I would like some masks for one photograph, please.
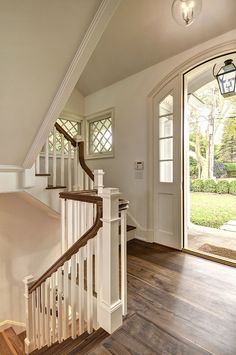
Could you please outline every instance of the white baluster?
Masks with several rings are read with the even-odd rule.
[[[77,240],[80,239],[81,235],[81,202],[79,201],[77,201]]]
[[[96,248],[95,267],[96,286],[97,298],[97,327],[100,327],[99,321],[101,316],[100,313],[101,300],[102,284],[102,239],[103,231],[101,227],[96,237]]]
[[[84,331],[84,253],[84,248],[80,248],[79,252],[78,253],[79,273],[79,335],[81,335]]]
[[[36,310],[37,312],[36,303],[36,293],[34,290],[32,293],[32,327],[33,333],[34,339],[33,337],[34,341],[33,339],[34,348],[36,348],[37,344],[37,335],[36,318]]]
[[[45,284],[44,281],[41,285],[41,318],[40,322],[41,328],[41,334],[42,346],[46,345],[45,344],[45,312]]]
[[[36,320],[37,337],[37,344],[38,348],[41,348],[41,339],[40,328],[41,330],[40,323],[40,287],[37,287],[36,292],[37,308],[37,313],[36,317],[37,321]]]
[[[48,142],[48,138],[45,144],[45,174],[49,174],[49,151]]]
[[[25,344],[25,353],[28,354],[33,351],[35,347],[34,338],[35,337],[33,325],[33,316],[34,308],[32,302],[32,297],[33,295],[29,293],[29,287],[30,283],[34,280],[33,276],[29,276],[23,279],[23,281],[25,286],[25,291],[24,295],[25,299],[25,308],[26,312],[25,316],[26,322],[26,337],[24,342]]]
[[[66,206],[67,200],[66,200],[62,198],[61,201],[61,243],[62,255],[68,248],[68,243],[66,231]]]
[[[75,243],[78,239],[78,218],[77,220],[78,213],[77,211],[78,205],[77,201],[73,201],[73,243]]]
[[[73,190],[76,191],[78,190],[78,150],[77,145],[74,149],[74,181]]]
[[[81,235],[83,235],[85,233],[86,229],[86,203],[82,202],[81,203]]]
[[[102,270],[102,297],[100,305],[100,316],[99,323],[101,327],[108,332],[111,333],[122,325],[122,303],[119,297],[119,218],[118,203],[120,194],[118,188],[105,188],[102,195],[103,201],[103,229]]]
[[[50,278],[48,278],[45,283],[45,297],[46,315],[45,325],[46,337],[46,342],[49,347],[51,344],[51,334],[50,319],[51,315],[50,317]]]
[[[61,186],[64,186],[65,184],[65,146],[64,141],[65,143],[64,136],[65,135],[61,134],[61,176],[60,180]]]
[[[67,200],[67,234],[68,248],[70,248],[72,246],[73,242],[72,235],[73,237],[73,223],[72,206],[72,200]]]
[[[72,172],[71,157],[71,143],[72,142],[68,141],[68,191],[71,191],[72,189]]]
[[[76,255],[73,255],[71,258],[71,314],[72,332],[72,338],[75,339],[76,337],[76,305],[77,287],[76,280],[77,274],[76,269],[77,271]]]
[[[85,190],[89,190],[89,179],[90,179],[88,175],[86,173],[85,176]]]
[[[68,338],[69,334],[69,308],[68,310],[69,304],[69,289],[68,270],[68,262],[65,262],[64,267],[63,287],[64,300],[63,307],[63,312],[64,316],[63,323],[64,321],[63,328],[63,338],[66,339]]]
[[[51,301],[52,315],[52,342],[53,344],[56,340],[56,273],[53,273],[51,277],[51,295],[52,303]]]
[[[53,187],[56,187],[57,181],[57,158],[56,143],[57,143],[56,139],[57,131],[55,127],[53,129]]]
[[[87,330],[89,334],[92,333],[93,329],[93,257],[92,240],[87,241]]]
[[[35,173],[38,174],[40,174],[40,154],[39,154],[36,159],[35,169]]]
[[[96,169],[98,170],[94,170],[93,175],[94,173],[94,189],[97,189],[99,197],[102,194],[104,186],[103,180],[104,172],[102,169]]]
[[[62,269],[60,266],[57,272],[58,286],[58,341],[61,342],[62,340],[62,294],[63,286],[62,273]]]
[[[121,213],[121,292],[122,308],[122,312],[124,316],[127,314],[127,210],[122,210]]]

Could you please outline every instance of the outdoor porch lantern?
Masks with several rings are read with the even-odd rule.
[[[187,26],[191,25],[199,14],[201,10],[202,4],[202,0],[174,0],[174,1],[172,5],[172,15],[174,19],[178,24],[186,27]]]
[[[225,65],[221,67],[217,74],[214,74],[214,71],[216,64],[213,68],[213,74],[216,79],[217,79],[221,94],[224,97],[228,97],[236,95],[236,68],[234,64],[232,59],[227,59],[224,63],[225,63]]]

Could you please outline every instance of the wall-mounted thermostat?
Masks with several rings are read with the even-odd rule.
[[[144,170],[144,162],[142,161],[136,161],[135,164],[135,170]]]

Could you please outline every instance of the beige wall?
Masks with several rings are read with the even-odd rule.
[[[204,43],[151,67],[135,75],[129,77],[95,93],[90,95],[85,98],[85,115],[90,115],[100,111],[111,107],[115,107],[115,130],[114,134],[115,148],[115,157],[110,159],[105,159],[89,160],[88,163],[92,169],[97,168],[101,168],[105,170],[105,185],[110,186],[119,187],[125,198],[130,199],[130,212],[143,229],[147,231],[151,226],[148,225],[148,196],[149,187],[148,182],[149,173],[148,166],[148,141],[153,138],[148,134],[148,121],[150,118],[148,115],[148,95],[152,90],[164,77],[178,66],[195,55],[213,46],[236,38],[236,31],[233,31]],[[134,161],[144,161],[145,170],[142,179],[137,179],[134,170]]]
[[[13,320],[19,322],[24,322],[24,296],[23,298],[24,289],[22,281],[24,277],[32,274],[37,278],[60,256],[60,223],[59,216],[48,208],[27,194],[20,191],[20,193],[12,193],[0,194],[0,293],[0,323],[5,320]]]
[[[65,107],[64,111],[71,113],[75,115],[82,116],[84,115],[84,98],[77,88],[74,88],[74,89]]]

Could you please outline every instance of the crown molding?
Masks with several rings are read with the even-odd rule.
[[[88,29],[72,61],[60,86],[45,116],[42,124],[23,163],[23,168],[30,168],[33,164],[42,147],[45,143],[46,139],[56,120],[60,115],[66,104],[85,67],[98,43],[108,24],[115,12],[121,0],[103,0]]]

